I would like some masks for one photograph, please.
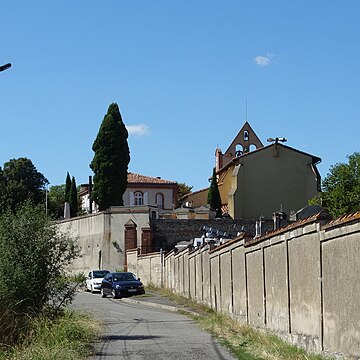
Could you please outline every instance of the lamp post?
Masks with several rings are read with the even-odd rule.
[[[7,63],[7,64],[0,66],[0,72],[8,69],[11,67],[11,63]]]

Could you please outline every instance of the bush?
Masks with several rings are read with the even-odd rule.
[[[7,309],[2,315],[0,331],[0,343],[9,343],[19,340],[26,327],[26,317],[36,317],[48,308],[58,310],[70,302],[74,298],[75,288],[66,279],[66,268],[79,254],[79,250],[75,244],[75,240],[67,234],[60,234],[57,230],[56,226],[45,213],[43,207],[34,205],[28,202],[21,206],[16,213],[6,212],[0,216],[0,310]]]

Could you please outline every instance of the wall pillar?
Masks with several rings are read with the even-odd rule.
[[[141,253],[144,254],[150,253],[153,252],[152,233],[152,231],[150,227],[145,227],[140,230],[142,230],[141,237]]]
[[[125,241],[125,255],[127,251],[128,250],[137,249],[137,226],[135,222],[130,219],[124,226],[125,228],[125,237],[124,235]],[[124,266],[124,270],[127,271],[127,256],[125,256]]]

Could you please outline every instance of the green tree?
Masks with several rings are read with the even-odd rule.
[[[65,202],[71,203],[70,202],[70,196],[71,184],[71,180],[69,172],[67,172],[65,186]]]
[[[76,183],[74,176],[73,176],[71,181],[70,196],[69,195],[70,201],[69,200],[70,206],[70,213],[71,217],[73,217],[77,216],[78,210],[78,193]]]
[[[4,212],[6,210],[8,206],[8,202],[6,190],[6,180],[1,167],[0,168],[0,214]]]
[[[9,210],[0,216],[0,306],[1,322],[4,327],[0,325],[0,343],[10,335],[15,338],[21,328],[20,324],[31,316],[40,315],[46,308],[56,309],[66,305],[73,299],[76,290],[68,282],[64,281],[68,267],[79,254],[79,249],[76,245],[76,239],[65,233],[59,233],[57,227],[45,213],[43,206],[34,204],[30,202],[24,202],[15,213]]]
[[[178,184],[177,200],[177,204],[181,204],[183,196],[184,196],[190,193],[193,188],[193,186],[190,186],[184,183],[178,183],[177,186]]]
[[[93,183],[92,200],[98,204],[100,210],[104,210],[112,206],[123,206],[123,195],[127,186],[127,175],[128,165],[130,161],[130,154],[127,140],[128,136],[127,130],[124,124],[117,104],[114,103],[109,106],[108,111],[103,120],[92,148],[95,154],[90,166],[94,173]]]
[[[217,219],[222,217],[222,212],[221,207],[222,205],[220,193],[218,187],[216,173],[215,169],[214,167],[210,187],[208,193],[207,203],[210,204],[211,209],[216,211],[216,215]]]
[[[323,181],[322,184],[322,193],[320,194],[322,205],[327,212],[335,218],[347,214],[358,211],[360,210],[360,152],[356,152],[348,157],[348,163],[341,163],[331,166],[329,173]]]
[[[63,185],[56,185],[52,186],[49,188],[48,197],[48,202],[49,214],[56,219],[58,219],[62,218],[64,214],[65,192],[65,184],[61,184]]]
[[[16,159],[13,159],[5,163],[1,172],[0,179],[1,186],[0,189],[0,211],[3,212],[9,207],[14,212],[18,206],[27,200],[31,200],[35,204],[45,204],[45,187],[49,182],[36,168],[33,164],[30,159],[24,158],[20,158]]]

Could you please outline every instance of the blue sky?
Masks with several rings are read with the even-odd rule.
[[[93,157],[92,145],[110,102],[118,103],[125,124],[130,132],[129,141],[131,160],[128,171],[186,183],[196,190],[206,187],[215,162],[215,150],[218,145],[224,152],[247,120],[265,145],[267,137],[287,137],[287,145],[322,158],[319,169],[323,179],[328,173],[331,165],[347,161],[347,156],[359,150],[360,96],[360,53],[359,32],[360,2],[356,0],[248,1],[235,0],[213,1],[126,0],[86,1],[24,1],[7,1],[0,8],[0,65],[11,62],[13,66],[0,74],[0,166],[12,158],[27,157],[50,182],[50,186],[64,183],[67,171],[76,178],[77,184],[86,182],[92,173],[89,164]]]

